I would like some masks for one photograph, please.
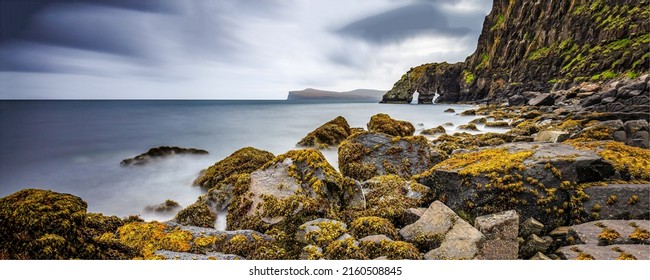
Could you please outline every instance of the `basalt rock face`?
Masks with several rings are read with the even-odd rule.
[[[409,103],[415,90],[419,93],[418,103],[430,103],[435,93],[441,94],[436,102],[475,102],[479,101],[500,102],[525,91],[547,92],[568,89],[585,81],[594,82],[625,78],[634,78],[641,73],[648,71],[650,42],[650,26],[644,23],[650,14],[649,2],[645,0],[590,1],[584,0],[557,1],[495,0],[491,12],[485,19],[482,32],[478,40],[477,50],[464,61],[455,64],[441,63],[426,64],[412,68],[384,96],[382,103]]]

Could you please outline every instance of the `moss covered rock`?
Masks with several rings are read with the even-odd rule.
[[[277,224],[291,223],[295,227],[311,219],[325,216],[327,212],[338,211],[346,192],[342,185],[342,177],[326,160],[318,150],[309,149],[307,150],[294,150],[277,157],[260,169],[248,175],[240,176],[235,184],[232,202],[228,208],[228,229],[252,229],[260,231],[265,231]]]
[[[387,219],[379,217],[374,217],[361,217],[354,220],[351,224],[350,230],[353,235],[358,238],[362,238],[367,236],[376,235],[384,235],[394,239],[398,239],[398,233],[394,225]]]
[[[419,260],[422,258],[420,253],[414,245],[409,242],[388,240],[384,239],[385,240],[376,241],[364,240],[360,242],[360,246],[364,252],[369,258],[374,259],[380,257],[385,257],[391,260],[402,260],[406,259],[411,260]]]
[[[414,126],[410,122],[392,119],[389,115],[380,113],[376,115],[372,116],[370,121],[367,125],[369,131],[374,132],[383,133],[394,136],[412,136],[415,130]]]
[[[386,175],[373,178],[364,182],[363,187],[366,199],[367,207],[365,210],[345,211],[346,216],[353,220],[362,217],[375,217],[384,218],[397,227],[401,227],[404,223],[408,209],[428,204],[431,200],[431,194],[429,188],[414,181],[408,181],[394,175]]]
[[[580,150],[566,144],[546,144],[512,143],[493,148],[486,148],[478,151],[454,155],[424,173],[417,176],[417,181],[430,187],[437,198],[445,202],[449,207],[469,218],[510,210],[516,210],[524,220],[533,217],[551,228],[568,224],[573,211],[579,211],[585,199],[582,183],[601,181],[611,177],[615,174],[612,164],[592,151]]]
[[[214,228],[216,221],[216,216],[215,211],[209,208],[207,204],[200,200],[195,203],[183,209],[174,217],[174,221],[175,221],[183,225],[188,225],[200,227],[210,228]]]
[[[409,178],[413,175],[423,172],[442,160],[439,154],[432,150],[426,138],[422,136],[398,137],[392,137],[386,134],[380,133],[372,133],[368,132],[353,135],[339,146],[338,156],[339,168],[343,175],[362,181],[366,180],[378,175],[394,174],[405,178]]]
[[[345,118],[338,116],[336,118],[322,125],[310,133],[298,142],[298,146],[325,148],[331,146],[336,146],[351,134],[351,129]]]
[[[446,133],[446,129],[442,126],[437,126],[437,127],[429,129],[426,129],[420,132],[420,134],[425,135],[432,135],[440,133]]]
[[[160,204],[145,207],[145,211],[152,212],[160,212],[158,213],[170,212],[174,211],[181,207],[178,203],[178,202],[171,200],[166,200],[166,201]]]
[[[110,234],[123,224],[122,220],[114,216],[110,217],[86,212],[87,204],[81,198],[68,194],[64,194],[46,190],[30,189],[25,189],[0,199],[0,258],[5,259],[128,259],[136,255],[134,251],[116,242],[101,238],[105,234]]]
[[[274,158],[273,154],[269,152],[250,147],[246,147],[239,150],[208,168],[194,181],[194,185],[199,186],[206,190],[209,190],[227,178],[232,175],[243,174],[252,172],[259,168]]]
[[[296,240],[301,243],[315,245],[320,247],[324,247],[341,236],[343,234],[347,232],[347,225],[344,223],[339,221],[328,219],[318,218],[320,219],[313,220],[300,225],[296,235]]]

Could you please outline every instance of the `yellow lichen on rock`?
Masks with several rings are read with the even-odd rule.
[[[503,174],[513,170],[523,171],[526,167],[522,162],[533,155],[533,151],[525,151],[513,153],[509,153],[507,149],[497,149],[487,149],[476,152],[465,153],[455,155],[433,167],[432,170],[438,169],[445,170],[458,170],[459,174],[476,176],[480,174],[486,174],[494,172]]]
[[[350,230],[352,234],[358,238],[366,237],[366,236],[382,234],[394,239],[399,237],[398,233],[393,224],[387,219],[379,217],[374,217],[361,217],[354,220],[350,225]]]
[[[124,225],[117,229],[118,240],[125,245],[137,250],[143,258],[148,259],[155,258],[155,251],[160,249],[178,252],[187,252],[191,247],[190,241],[193,241],[193,236],[190,232],[178,229],[173,229],[169,230],[166,225],[158,222],[142,223],[144,222],[132,222]]]

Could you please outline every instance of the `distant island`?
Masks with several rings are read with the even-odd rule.
[[[337,101],[346,102],[378,102],[382,100],[382,96],[387,92],[384,90],[359,89],[343,92],[329,91],[310,88],[298,91],[290,91],[287,98],[288,101],[330,101],[339,102]]]

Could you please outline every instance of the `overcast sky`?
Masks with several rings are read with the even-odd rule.
[[[491,8],[491,1],[477,0],[223,0],[216,1],[196,0],[77,0],[60,1],[1,0],[0,71],[0,99],[40,98],[107,99],[135,98],[141,99],[285,99],[288,91],[309,88],[344,91],[360,88],[389,89],[410,67],[434,61],[460,62],[474,51],[483,20]]]

